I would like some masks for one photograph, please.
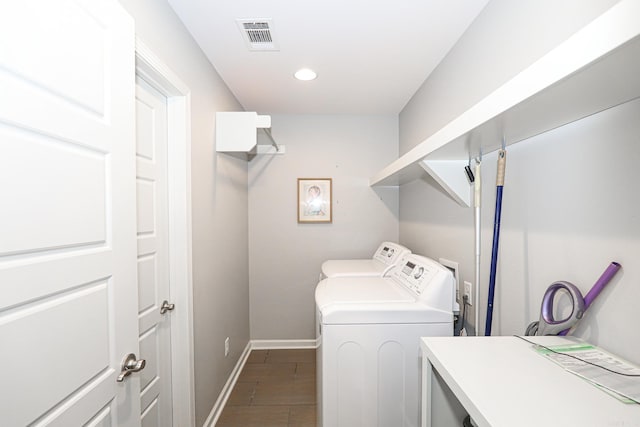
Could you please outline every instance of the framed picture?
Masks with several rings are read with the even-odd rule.
[[[332,178],[298,178],[298,223],[332,223]]]

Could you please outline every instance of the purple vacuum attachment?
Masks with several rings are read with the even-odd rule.
[[[622,266],[616,262],[611,262],[610,264],[593,286],[584,298],[585,305],[584,308],[585,312],[592,303],[619,270]],[[566,329],[557,335],[563,336],[567,335],[570,329]]]

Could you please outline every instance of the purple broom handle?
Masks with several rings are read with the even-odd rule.
[[[603,273],[590,290],[584,298],[585,304],[585,311],[592,303],[610,281],[615,275],[621,267],[620,263],[615,262],[611,262],[610,264]],[[566,329],[557,335],[563,336],[567,335],[570,329]]]

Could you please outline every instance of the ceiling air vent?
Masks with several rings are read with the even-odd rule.
[[[274,39],[273,30],[273,24],[271,19],[237,19],[237,22],[250,51],[277,51],[278,49],[277,45]]]

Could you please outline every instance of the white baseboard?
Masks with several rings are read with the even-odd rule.
[[[248,358],[252,348],[251,342],[248,342],[243,352],[231,373],[211,411],[202,427],[214,427],[218,420],[234,387],[241,372]]]
[[[314,339],[310,339],[308,340],[251,340],[251,346],[252,350],[275,349],[313,349],[317,348],[317,341]]]
[[[313,349],[317,348],[317,340],[312,339],[308,340],[253,340],[249,341],[237,363],[232,371],[219,396],[204,424],[203,427],[214,427],[218,420],[245,364],[252,349],[253,350],[280,349]]]

